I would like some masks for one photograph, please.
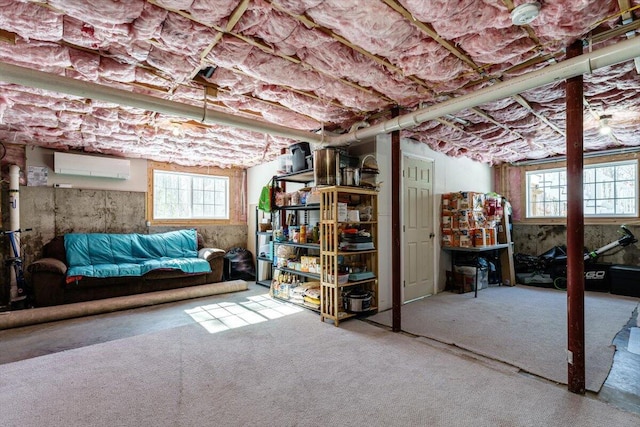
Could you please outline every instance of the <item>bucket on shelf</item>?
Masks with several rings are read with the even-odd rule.
[[[314,178],[316,186],[325,185],[340,185],[340,153],[338,149],[334,147],[327,147],[325,148],[314,150]]]
[[[311,155],[310,147],[308,142],[301,142],[290,146],[290,150],[292,158],[292,172],[296,172],[308,169],[307,157]]]

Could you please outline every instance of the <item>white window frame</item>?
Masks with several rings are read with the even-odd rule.
[[[199,220],[230,220],[229,191],[229,177],[225,176],[190,173],[186,172],[177,172],[159,169],[153,169],[153,221]],[[172,178],[177,186],[169,196],[179,199],[176,205],[182,205],[179,212],[172,214],[162,213],[167,211],[160,206],[163,191],[167,188],[160,188],[159,184],[167,182],[160,177]],[[204,183],[208,182],[214,189],[194,188],[194,183],[198,179]]]
[[[584,190],[584,216],[591,218],[629,218],[638,217],[639,210],[638,203],[638,194],[639,190],[638,179],[638,164],[636,160],[626,160],[613,162],[588,164],[584,166],[583,186]],[[525,187],[526,219],[543,219],[566,218],[567,201],[566,174],[566,167],[559,168],[525,171]],[[635,178],[627,180],[614,178],[606,181],[598,180],[600,176],[599,170],[619,166],[633,166],[635,170]],[[539,193],[545,197],[552,194],[550,198],[537,201],[532,200],[535,196],[532,192],[531,179],[537,175],[548,175],[549,179],[544,179]],[[626,182],[633,183],[633,197],[618,197],[618,184]],[[624,200],[633,200],[634,213],[616,213],[618,202]],[[597,213],[598,200],[613,200],[614,212]],[[533,215],[533,203],[545,204],[549,214]],[[605,190],[609,185],[608,191],[613,191],[613,197],[598,197],[598,194]],[[593,175],[594,180],[589,179],[589,175]],[[590,211],[593,206],[595,212]]]

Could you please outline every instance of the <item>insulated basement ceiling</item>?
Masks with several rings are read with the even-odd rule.
[[[514,26],[510,12],[524,1],[502,0],[229,0],[60,0],[30,1],[0,0],[0,62],[134,92],[310,133],[341,134],[388,120],[394,106],[404,115],[564,61],[566,46],[581,38],[585,52],[594,51],[637,35],[640,0],[542,0],[539,16],[527,25]],[[10,83],[0,74],[0,142],[11,143],[195,165],[250,167],[273,159],[297,139],[180,117],[73,95]],[[565,154],[565,110],[564,85],[561,81],[431,120],[401,131],[403,135],[453,157],[465,156],[491,165]],[[633,60],[585,74],[584,121],[585,151],[640,146],[640,76]],[[607,116],[613,133],[601,135],[598,117]]]

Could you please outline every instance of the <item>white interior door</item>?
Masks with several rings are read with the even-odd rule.
[[[411,157],[403,156],[403,247],[404,285],[403,302],[433,294],[434,285],[434,239],[433,208],[433,185],[432,181],[433,173],[433,161]]]

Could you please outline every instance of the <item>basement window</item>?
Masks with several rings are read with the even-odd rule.
[[[638,217],[637,161],[636,160],[586,165],[583,172],[584,204],[584,217]],[[567,185],[566,168],[550,169],[526,172],[526,178],[527,218],[561,218],[567,216]]]
[[[222,219],[229,219],[229,178],[224,176],[217,176],[153,170],[153,220],[179,220]]]

